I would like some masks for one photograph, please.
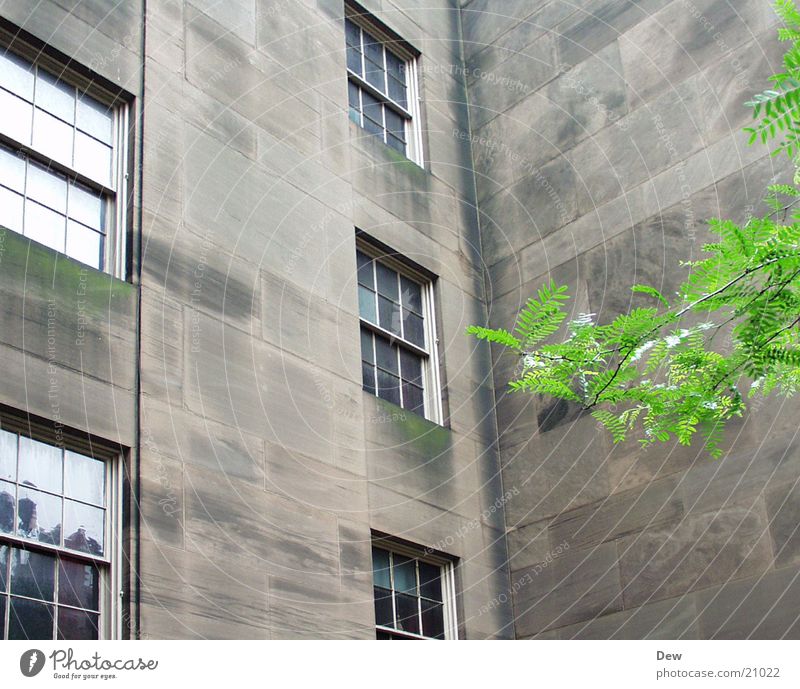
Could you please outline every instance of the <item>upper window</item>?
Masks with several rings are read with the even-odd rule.
[[[392,37],[391,32],[381,27],[371,18],[348,6],[345,27],[347,59],[349,113],[350,119],[404,155],[418,163],[422,162],[418,107],[415,54],[404,42]]]
[[[399,550],[391,544],[386,547],[381,541],[381,547],[372,547],[376,626],[376,635],[378,640],[418,639],[456,639],[456,632],[453,575],[452,562],[426,557],[415,556],[412,551]]]
[[[0,54],[0,166],[0,224],[94,268],[123,277],[125,268],[123,191],[124,127],[125,108],[112,106],[113,99],[89,81],[79,85],[80,78],[70,79],[65,71],[42,64],[46,58],[30,61],[9,52]]]
[[[113,485],[110,460],[96,458],[0,429],[0,638],[38,640],[106,638],[111,635],[112,548],[110,508]]]
[[[391,257],[383,255],[363,244],[357,251],[359,303],[361,330],[362,379],[364,390],[436,422],[440,422],[440,401],[438,393],[433,324],[432,283]]]

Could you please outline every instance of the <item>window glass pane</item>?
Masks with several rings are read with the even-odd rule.
[[[10,548],[5,545],[0,545],[0,592],[6,592],[7,577],[8,571],[8,561],[10,552]],[[3,624],[3,618],[0,614],[0,628]]]
[[[419,356],[401,348],[400,351],[401,371],[401,375],[404,380],[411,382],[418,386],[422,386],[422,363]]]
[[[393,53],[389,49],[386,52],[386,57],[387,71],[390,77],[391,77],[404,86],[406,82],[405,74],[406,70],[406,65],[405,61]]]
[[[393,100],[404,108],[408,109],[407,93],[407,89],[405,85],[395,79],[390,77],[388,81],[389,91],[388,95]]]
[[[388,551],[372,547],[373,577],[375,586],[384,587],[382,588],[391,589],[390,566],[390,555]]]
[[[34,73],[32,65],[21,58],[7,52],[0,56],[0,86],[29,101],[33,101],[34,79]]]
[[[11,598],[11,605],[9,613],[9,631],[8,638],[12,640],[48,640],[53,638],[53,605],[22,599]]]
[[[374,363],[374,354],[373,349],[372,334],[362,327],[361,332],[361,354],[362,360],[370,363]]]
[[[69,209],[68,213],[70,217],[83,224],[99,231],[105,231],[105,217],[104,200],[102,196],[81,185],[75,184],[71,184],[69,188]]]
[[[55,576],[56,556],[14,548],[11,570],[10,592],[17,595],[52,602],[55,596]]]
[[[99,570],[95,565],[62,559],[59,563],[58,603],[62,604],[94,610],[99,610]]]
[[[348,91],[349,113],[350,119],[357,124],[361,125],[361,120],[359,96],[360,89],[352,82],[348,82]]]
[[[0,596],[0,639],[5,639],[5,614],[7,602],[7,598],[4,596]]]
[[[0,184],[21,193],[24,193],[25,175],[25,160],[6,148],[0,147]]]
[[[104,554],[104,510],[68,500],[65,500],[64,521],[64,546],[71,549],[100,556]]]
[[[36,88],[35,101],[36,105],[59,118],[71,124],[75,122],[75,101],[76,91],[74,87],[67,84],[39,68]]]
[[[365,116],[364,127],[369,131],[382,137],[383,133],[382,104],[367,92],[362,90],[361,92],[364,116]]]
[[[32,105],[9,93],[0,89],[0,111],[2,115],[0,119],[0,131],[23,144],[30,144],[31,138],[31,131]]]
[[[92,613],[64,608],[58,608],[58,640],[98,640],[98,629],[99,615]]]
[[[348,45],[346,49],[347,53],[347,65],[348,69],[361,76],[362,74],[362,55],[360,51],[357,47]]]
[[[393,620],[392,597],[391,591],[376,586],[374,588],[376,625],[394,627]]]
[[[378,396],[383,399],[400,406],[400,399],[399,378],[379,369],[377,370],[378,388]]]
[[[424,323],[421,317],[411,312],[404,309],[403,314],[404,338],[420,347],[425,348],[425,343]]]
[[[65,177],[55,174],[38,165],[31,163],[28,167],[28,175],[26,191],[27,196],[60,213],[66,214],[67,182]]]
[[[372,263],[372,259],[361,252],[357,252],[358,280],[359,284],[367,286],[374,291],[374,279]]]
[[[387,134],[387,142],[389,146],[400,152],[404,154],[406,153],[406,142],[400,139],[391,134]]]
[[[29,238],[53,249],[63,252],[65,240],[65,217],[28,199],[25,204],[24,235]]]
[[[54,545],[60,545],[61,525],[62,498],[27,488],[20,485],[18,489],[17,516],[18,520],[17,532],[19,536]]]
[[[374,365],[366,362],[362,361],[362,386],[365,391],[371,394],[376,394],[375,371]]]
[[[398,374],[398,370],[397,347],[392,345],[385,338],[376,335],[375,340],[377,365],[383,369],[394,374]]]
[[[112,141],[112,127],[113,121],[111,109],[88,95],[84,94],[79,97],[77,104],[77,119],[76,123],[78,128],[107,144],[111,145]]]
[[[421,286],[417,283],[401,275],[401,296],[403,306],[421,315],[422,309]]]
[[[383,45],[371,37],[364,33],[365,47],[365,67],[366,71],[365,76],[366,81],[385,93],[386,88],[385,81],[385,72],[383,56]]]
[[[111,175],[112,148],[80,132],[77,132],[75,142],[75,168],[90,178],[106,186],[110,186]]]
[[[442,602],[441,575],[441,568],[440,566],[421,561],[419,564],[420,588],[420,592],[423,597]]]
[[[55,446],[37,441],[27,437],[19,436],[19,483],[28,486],[58,493],[62,492],[62,450]]]
[[[416,561],[395,553],[393,556],[394,564],[393,570],[394,578],[394,586],[395,590],[416,595],[417,591],[416,566]]]
[[[354,46],[360,48],[360,27],[349,19],[345,19],[345,30],[346,44],[349,46]]]
[[[397,302],[399,301],[398,282],[398,274],[381,263],[376,263],[376,269],[378,288],[379,293]]]
[[[404,142],[405,140],[405,120],[399,115],[389,108],[385,109],[386,126],[387,130],[398,139]]]
[[[422,388],[412,384],[403,382],[403,401],[402,406],[406,409],[415,413],[424,414],[424,396]]]
[[[15,495],[16,491],[16,486],[10,482],[0,481],[0,533],[14,533],[14,512],[16,499]]]
[[[87,456],[66,450],[65,455],[65,496],[102,506],[104,502],[105,482],[105,463]]]
[[[401,334],[400,309],[398,304],[380,295],[378,299],[379,309],[379,325],[384,328],[394,333],[399,336]]]
[[[24,221],[24,215],[23,211],[24,203],[23,196],[4,187],[0,187],[0,225],[23,235]]]
[[[418,634],[420,633],[419,616],[418,606],[420,602],[418,598],[400,593],[396,593],[395,597],[397,609],[397,628],[403,631]]]
[[[377,323],[377,319],[375,299],[375,293],[363,286],[359,285],[359,312],[361,317],[372,323]]]
[[[72,165],[73,127],[37,108],[34,115],[33,146],[40,152],[66,165]]]
[[[102,269],[102,235],[89,228],[71,220],[67,222],[66,254],[71,257],[94,268]]]
[[[444,639],[444,625],[443,604],[422,599],[422,617],[423,635],[438,639]]]

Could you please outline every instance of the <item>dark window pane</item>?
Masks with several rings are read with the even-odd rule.
[[[0,533],[13,533],[14,529],[15,486],[11,483],[0,481]]]
[[[420,592],[423,597],[432,599],[440,602],[442,601],[441,584],[441,567],[424,562],[419,562]]]
[[[365,91],[361,92],[362,98],[363,112],[365,117],[364,122],[364,127],[372,133],[382,137],[383,135],[383,123],[382,114],[383,106],[379,101]]]
[[[400,555],[394,554],[394,584],[395,590],[417,595],[416,565],[416,561]]]
[[[418,386],[409,383],[403,382],[403,401],[402,406],[408,410],[419,414],[424,415],[424,396],[423,389]]]
[[[386,91],[385,78],[385,70],[383,58],[383,48],[381,44],[365,34],[365,68],[366,72],[364,76],[366,81],[382,91]]]
[[[19,437],[19,482],[26,485],[48,491],[58,493],[62,492],[62,451],[57,447],[36,441],[26,437]]]
[[[375,369],[372,364],[362,361],[362,386],[365,391],[371,394],[376,394]]]
[[[422,634],[425,636],[440,639],[444,639],[444,627],[443,604],[422,599],[422,623],[423,629]]]
[[[91,564],[62,559],[59,563],[59,573],[58,602],[67,605],[95,610],[99,610],[99,572],[97,567]]]
[[[377,317],[375,299],[375,293],[363,286],[359,284],[359,312],[361,317],[372,323],[377,323]]]
[[[404,307],[409,309],[422,316],[422,305],[421,286],[417,283],[405,277],[401,276],[401,291],[402,303]]]
[[[373,573],[374,585],[388,589],[391,589],[390,576],[390,569],[389,552],[378,548],[372,548]]]
[[[82,501],[104,506],[105,484],[105,466],[103,462],[90,457],[69,451],[65,451],[65,495]]]
[[[377,630],[376,633],[376,640],[392,640],[392,635],[387,632],[381,630]]]
[[[0,596],[0,639],[5,639],[5,616],[7,601],[7,596]]]
[[[390,590],[375,586],[374,589],[376,624],[383,626],[393,627],[392,595]]]
[[[361,120],[359,96],[359,88],[351,82],[348,82],[349,118],[357,124],[361,125]]]
[[[349,19],[345,19],[345,30],[346,44],[349,46],[360,46],[360,27]]]
[[[60,545],[62,500],[61,498],[49,494],[19,486],[18,490],[17,515],[17,535],[55,545]]]
[[[420,357],[402,348],[400,350],[401,372],[401,376],[404,380],[419,386],[422,386],[422,363]]]
[[[58,640],[98,640],[98,627],[99,615],[92,613],[64,608],[58,608]]]
[[[389,134],[387,137],[387,142],[389,146],[390,146],[399,152],[405,154],[406,150],[406,145],[405,141],[399,139],[393,135]]]
[[[375,340],[377,360],[377,365],[381,368],[393,374],[398,374],[397,347],[392,345],[384,338],[379,336],[375,336]]]
[[[366,286],[373,290],[375,289],[372,262],[371,258],[361,252],[357,252],[358,283]]]
[[[359,75],[362,75],[362,55],[359,49],[353,46],[347,46],[347,68]]]
[[[397,617],[397,628],[406,632],[419,634],[420,630],[419,625],[418,598],[400,593],[396,593]]]
[[[12,597],[9,618],[9,633],[8,638],[12,640],[51,640],[53,636],[53,606],[42,603]]]
[[[374,364],[373,337],[371,332],[362,327],[360,332],[361,348],[361,357],[363,361]]]
[[[405,141],[405,120],[389,108],[386,108],[385,116],[386,120],[386,127],[389,132],[400,140]]]
[[[12,554],[10,592],[14,594],[52,602],[54,598],[55,566],[57,559],[53,556],[14,548]]]
[[[408,108],[407,95],[407,89],[405,85],[393,77],[389,77],[388,82],[388,94],[390,98],[403,107],[407,109]]]
[[[64,547],[100,556],[104,554],[104,510],[99,508],[72,501],[66,499],[64,513]]]
[[[401,335],[401,325],[400,306],[396,303],[382,296],[378,296],[379,314],[379,322],[380,326],[393,333],[399,336]]]
[[[8,568],[8,561],[10,553],[10,547],[5,545],[0,545],[0,592],[5,592],[6,588]],[[0,621],[0,626],[3,624]]]
[[[378,380],[378,396],[383,399],[400,406],[400,397],[399,378],[391,375],[378,368],[377,374]]]
[[[414,313],[404,309],[403,312],[404,338],[414,344],[420,347],[425,347],[425,342],[424,323],[422,318]]]
[[[378,293],[387,297],[395,302],[399,302],[399,292],[398,275],[395,271],[380,263],[376,263],[376,268]]]
[[[393,53],[389,49],[386,52],[386,57],[387,71],[390,77],[391,77],[398,81],[401,85],[405,85],[406,81],[406,66],[405,61]]]

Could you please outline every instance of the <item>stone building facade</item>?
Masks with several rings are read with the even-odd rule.
[[[768,4],[704,0],[535,0],[361,0],[134,0],[118,3],[96,0],[10,0],[0,5],[5,121],[0,130],[2,212],[0,342],[1,492],[8,496],[9,519],[0,526],[3,634],[141,638],[675,638],[798,636],[800,540],[796,533],[798,456],[791,413],[781,401],[761,406],[731,433],[726,459],[712,463],[698,447],[636,450],[635,444],[613,447],[588,417],[504,392],[514,363],[464,335],[470,323],[508,327],[529,293],[549,276],[571,284],[575,310],[606,315],[631,307],[627,284],[646,281],[668,290],[682,279],[677,264],[700,251],[704,217],[756,213],[765,182],[786,173],[763,149],[744,147],[742,102],[779,64],[775,19]]]

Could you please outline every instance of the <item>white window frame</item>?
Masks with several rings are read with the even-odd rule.
[[[345,19],[351,21],[383,46],[385,64],[385,53],[389,52],[403,61],[406,76],[407,100],[407,108],[401,105],[385,93],[375,87],[364,78],[347,67],[348,83],[353,83],[359,88],[360,120],[358,125],[364,129],[363,91],[367,92],[401,117],[405,123],[406,149],[405,156],[420,167],[424,165],[418,72],[418,53],[364,10],[348,2],[345,6]],[[382,108],[383,142],[388,146],[388,131]],[[362,73],[366,75],[365,54],[362,38]]]
[[[377,548],[440,567],[441,571],[442,596],[443,600],[444,640],[458,640],[458,631],[457,602],[455,579],[455,564],[453,560],[433,553],[421,547],[413,547],[397,542],[390,538],[385,536],[374,535],[371,544],[373,548]],[[376,624],[374,628],[378,631],[409,639],[420,640],[435,640],[430,637],[419,635]],[[397,617],[395,599],[392,595],[393,617]],[[389,573],[392,578],[392,591],[394,595],[393,571]]]
[[[434,290],[434,279],[413,268],[398,258],[399,254],[380,250],[363,237],[357,236],[356,249],[401,275],[419,284],[421,288],[425,343],[425,347],[421,347],[364,318],[359,311],[360,330],[366,329],[421,357],[424,404],[424,418],[440,425],[443,423],[442,400],[438,353],[439,342],[436,331],[436,320]],[[372,361],[376,361],[374,349]]]
[[[106,518],[104,528],[104,556],[99,556],[29,539],[13,534],[0,534],[0,545],[21,548],[30,552],[38,552],[77,561],[96,564],[99,572],[98,611],[99,615],[98,632],[99,640],[112,640],[122,638],[122,619],[120,607],[122,596],[122,511],[121,507],[122,483],[122,457],[120,453],[97,443],[78,439],[63,431],[53,438],[52,430],[42,431],[37,425],[2,413],[0,417],[0,425],[4,431],[91,457],[105,463],[105,502]],[[0,622],[0,636],[4,636],[7,631],[5,617]],[[58,584],[54,583],[55,589],[53,606],[58,607]],[[2,594],[10,602],[8,590]],[[11,610],[6,609],[6,618]],[[53,636],[57,635],[56,627]]]
[[[41,69],[113,109],[112,136],[111,186],[106,185],[83,174],[68,165],[53,159],[33,146],[33,136],[30,144],[17,141],[10,136],[0,133],[0,143],[21,156],[48,168],[94,190],[106,199],[106,227],[102,271],[123,280],[127,277],[128,155],[129,106],[119,93],[114,93],[44,52],[22,41],[18,35],[0,27],[0,51],[12,55],[29,63],[37,70]]]

